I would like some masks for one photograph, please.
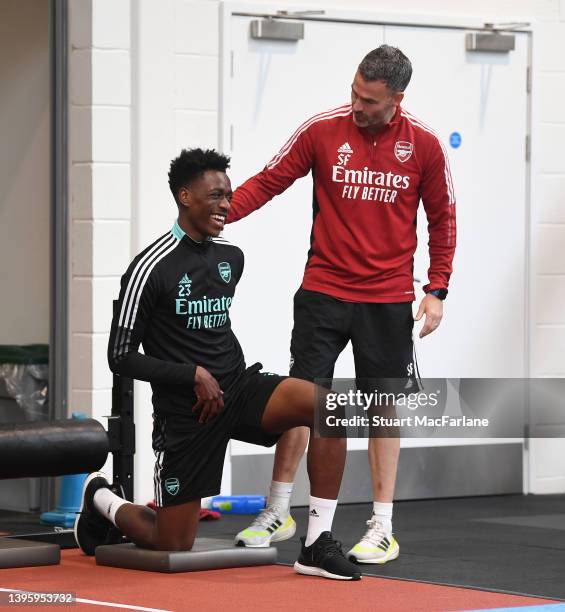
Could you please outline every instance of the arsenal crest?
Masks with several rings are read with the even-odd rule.
[[[396,157],[399,161],[403,163],[407,161],[411,156],[413,152],[413,144],[409,142],[405,141],[398,141],[395,143],[394,152]]]
[[[218,264],[218,268],[219,274],[223,281],[227,283],[229,283],[231,279],[231,267],[229,263],[230,262],[222,262]]]
[[[171,495],[175,495],[179,492],[180,488],[180,484],[178,478],[168,478],[165,482],[165,488],[167,492]]]

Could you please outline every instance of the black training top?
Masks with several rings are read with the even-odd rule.
[[[122,278],[118,307],[114,312],[108,348],[108,359],[111,370],[117,374],[150,382],[153,390],[153,403],[155,411],[162,414],[188,414],[195,398],[193,388],[196,365],[204,367],[216,378],[222,390],[226,393],[245,369],[244,355],[231,327],[229,312],[236,286],[243,272],[244,258],[242,250],[221,238],[212,238],[200,243],[193,241],[176,222],[171,231],[158,239],[135,258]],[[139,344],[143,345],[144,354],[139,352]]]

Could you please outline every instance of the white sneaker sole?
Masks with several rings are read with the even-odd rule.
[[[399,555],[399,547],[390,554],[380,558],[376,558],[362,559],[356,556],[355,553],[348,554],[347,557],[350,560],[360,564],[377,564],[381,565],[393,560],[397,559]]]
[[[296,529],[296,523],[293,523],[289,528],[280,533],[276,532],[273,534],[264,542],[260,544],[248,544],[242,539],[236,537],[235,541],[235,545],[239,546],[240,541],[244,547],[249,548],[258,548],[269,547],[273,543],[284,541],[291,538],[295,535]]]
[[[298,561],[294,563],[294,568],[297,573],[304,575],[314,576],[337,580],[354,580],[353,577],[344,576],[333,574],[321,568],[314,567],[310,566],[301,565]]]

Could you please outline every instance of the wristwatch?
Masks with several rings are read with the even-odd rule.
[[[429,294],[433,295],[439,299],[441,300],[445,300],[448,294],[448,290],[444,288],[440,288],[442,289],[435,289],[428,292]]]

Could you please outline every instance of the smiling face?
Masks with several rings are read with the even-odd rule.
[[[351,87],[351,96],[353,116],[353,120],[356,125],[361,128],[367,128],[375,131],[381,128],[389,122],[393,117],[397,107],[403,99],[403,92],[393,92],[384,82],[379,80],[371,81],[364,80],[358,70]]]
[[[231,183],[226,173],[218,170],[207,170],[188,185],[179,189],[178,196],[180,225],[192,239],[200,242],[210,236],[217,237],[223,229],[229,209],[232,194]]]

